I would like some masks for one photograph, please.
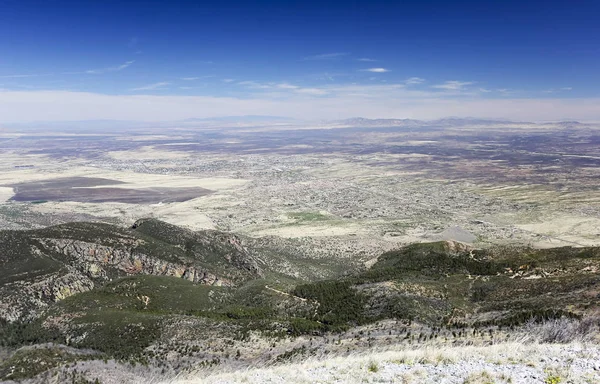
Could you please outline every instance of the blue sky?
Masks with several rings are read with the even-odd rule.
[[[248,114],[269,114],[308,118],[338,118],[359,115],[371,117],[437,117],[456,115],[545,120],[564,118],[600,120],[600,2],[596,1],[315,1],[224,1],[210,3],[195,1],[124,1],[0,0],[0,121],[95,119],[109,118],[154,120]],[[143,110],[145,106],[164,110]],[[128,113],[122,104],[131,106]]]

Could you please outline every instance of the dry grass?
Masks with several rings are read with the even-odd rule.
[[[486,346],[469,346],[404,350],[372,351],[348,356],[328,357],[321,356],[270,367],[255,367],[231,372],[221,373],[214,371],[199,371],[187,377],[181,377],[165,383],[175,384],[224,383],[353,383],[376,382],[420,383],[437,382],[428,368],[442,366],[446,367],[457,366],[467,362],[471,364],[459,371],[464,373],[463,377],[454,377],[458,382],[475,383],[473,382],[508,383],[514,382],[511,376],[511,367],[520,366],[538,370],[542,378],[541,383],[548,374],[545,372],[553,372],[551,376],[556,376],[576,383],[589,381],[579,381],[567,368],[555,366],[555,362],[561,359],[565,360],[564,354],[567,349],[578,358],[595,358],[598,354],[598,347],[578,343],[564,344],[544,344],[511,342]],[[499,367],[499,371],[487,372],[489,365]],[[472,364],[478,364],[482,367],[474,370]]]
[[[595,316],[593,317],[587,317],[580,320],[564,318],[549,320],[541,324],[530,321],[525,325],[523,332],[522,342],[557,343],[586,342],[591,342],[597,339],[600,332],[599,326],[600,322],[600,318]]]
[[[532,321],[510,336],[508,340],[490,345],[471,345],[453,346],[434,344],[416,346],[412,349],[406,345],[389,346],[384,349],[363,350],[349,355],[318,354],[307,358],[299,355],[284,363],[270,366],[253,366],[229,370],[224,366],[197,371],[160,384],[235,383],[315,383],[353,383],[376,382],[419,383],[435,383],[440,380],[439,371],[451,377],[449,383],[507,383],[536,382],[543,383],[560,378],[560,382],[583,383],[600,383],[600,364],[599,327],[600,321],[596,316],[580,320],[561,318],[540,324]],[[573,373],[569,367],[577,359],[593,364],[591,371]],[[513,371],[514,366],[537,376],[537,380],[523,381]]]

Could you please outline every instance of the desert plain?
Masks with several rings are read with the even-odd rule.
[[[523,123],[449,119],[431,122],[354,119],[318,124],[211,124],[172,123],[167,127],[140,127],[130,130],[109,129],[85,131],[54,127],[52,131],[4,129],[0,133],[0,223],[4,228],[25,229],[72,221],[102,221],[127,225],[142,217],[152,217],[192,229],[219,229],[255,237],[268,236],[317,243],[319,247],[306,247],[307,252],[344,252],[349,247],[368,256],[409,243],[451,239],[475,244],[480,247],[508,242],[540,247],[600,245],[600,156],[596,153],[600,145],[598,126],[573,122],[547,123]]]

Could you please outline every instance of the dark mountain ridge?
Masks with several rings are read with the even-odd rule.
[[[148,275],[180,277],[194,283],[222,286],[233,286],[249,279],[259,278],[262,272],[254,259],[241,243],[241,239],[233,234],[215,231],[192,232],[166,223],[149,219],[138,221],[129,229],[98,223],[71,223],[31,231],[0,231],[0,261],[2,268],[0,275],[0,318],[12,320],[24,317],[34,317],[49,304],[78,293],[85,292],[117,278],[134,275]]]
[[[122,362],[167,367],[176,373],[184,367],[207,366],[240,360],[241,348],[248,363],[268,355],[276,362],[290,355],[306,352],[314,340],[324,340],[319,348],[339,348],[328,340],[343,340],[348,347],[360,345],[365,326],[372,330],[366,348],[376,339],[385,345],[393,334],[398,343],[420,342],[425,338],[443,337],[444,342],[464,342],[465,328],[479,341],[482,335],[504,337],[525,324],[559,318],[582,319],[600,312],[600,247],[539,249],[512,246],[480,249],[454,241],[413,244],[382,254],[370,268],[349,266],[346,260],[336,261],[343,267],[319,274],[297,274],[298,270],[331,268],[317,260],[298,257],[291,248],[279,249],[265,239],[254,239],[218,231],[193,231],[153,219],[143,219],[128,229],[102,223],[71,223],[30,231],[0,231],[0,352],[7,347],[10,359],[0,365],[0,380],[33,377],[48,369],[77,361],[114,359]],[[45,361],[46,368],[28,369],[33,361]],[[598,327],[597,317],[594,323],[580,321],[586,326]],[[280,341],[279,355],[270,356]]]

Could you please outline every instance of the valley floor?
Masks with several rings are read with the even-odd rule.
[[[314,358],[266,368],[255,368],[227,373],[215,372],[198,372],[189,377],[176,379],[162,384],[237,383],[434,383],[458,384],[469,383],[538,383],[547,384],[570,383],[600,383],[600,347],[595,344],[537,344],[505,343],[484,347],[470,346],[375,352],[365,353],[342,357],[330,357]]]

